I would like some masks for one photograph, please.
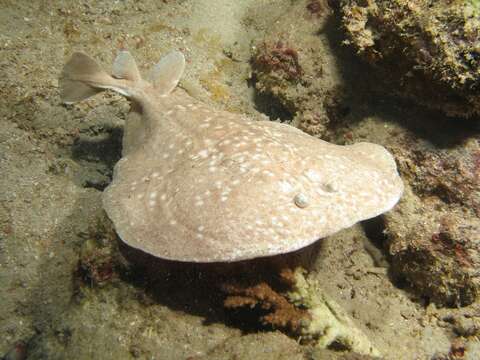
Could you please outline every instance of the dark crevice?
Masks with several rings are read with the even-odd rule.
[[[390,270],[390,257],[387,248],[387,243],[388,239],[385,233],[385,223],[383,217],[379,216],[374,218],[363,221],[361,224],[368,239],[364,244],[365,251],[370,255],[376,267],[382,267]],[[392,282],[396,282],[392,276],[391,271],[389,275]]]
[[[384,219],[380,216],[370,219],[366,220],[361,223],[366,235],[375,246],[380,249],[384,249],[387,238],[384,232],[385,228],[385,224]]]

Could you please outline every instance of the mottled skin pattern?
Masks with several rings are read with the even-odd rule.
[[[398,201],[403,189],[393,158],[382,146],[362,142],[349,146],[337,146],[312,137],[288,125],[267,121],[256,122],[241,115],[213,109],[197,101],[180,89],[166,94],[158,84],[150,86],[143,81],[138,80],[125,85],[125,92],[136,104],[126,126],[124,157],[116,164],[113,182],[104,192],[104,206],[122,240],[131,246],[165,259],[202,262],[234,261],[291,252],[361,220],[375,216],[390,209]],[[179,79],[168,79],[169,68],[158,66],[156,70],[162,79],[161,84]]]

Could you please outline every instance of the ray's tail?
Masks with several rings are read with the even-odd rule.
[[[112,89],[126,95],[129,93],[126,88],[125,83],[106,73],[94,60],[84,53],[75,52],[64,67],[60,80],[61,98],[64,103],[73,103],[81,101],[106,89]]]
[[[63,102],[68,104],[81,101],[98,93],[106,89],[111,89],[131,99],[140,98],[142,95],[142,88],[146,86],[153,86],[158,92],[161,95],[170,93],[177,85],[185,66],[185,60],[183,54],[177,51],[174,51],[166,55],[160,62],[155,65],[147,82],[142,79],[134,59],[128,51],[121,51],[116,58],[113,65],[112,76],[105,72],[97,62],[87,55],[76,51],[65,65],[60,78],[61,97]]]

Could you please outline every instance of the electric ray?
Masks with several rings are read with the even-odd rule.
[[[195,262],[227,262],[291,252],[365,219],[376,216],[392,208],[401,197],[403,186],[392,155],[382,146],[368,143],[340,146],[314,138],[289,125],[268,121],[255,121],[245,116],[215,109],[194,99],[177,86],[185,66],[184,54],[176,51],[170,53],[156,65],[147,81],[142,79],[132,56],[123,50],[114,61],[112,76],[103,71],[97,63],[85,54],[75,53],[65,67],[61,78],[62,98],[65,103],[80,101],[104,89],[113,89],[132,101],[132,111],[125,125],[123,157],[115,166],[113,180],[103,194],[103,204],[121,239],[130,246],[164,259]]]

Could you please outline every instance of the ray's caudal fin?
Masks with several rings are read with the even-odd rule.
[[[65,66],[62,72],[60,79],[61,96],[62,102],[69,104],[81,101],[106,89],[110,89],[130,98],[141,97],[143,88],[150,85],[142,80],[138,69],[134,59],[128,51],[121,51],[116,58],[113,65],[112,75],[107,74],[94,60],[84,53],[79,52],[75,52]],[[185,60],[183,54],[177,51],[173,51],[168,54],[158,63],[153,68],[148,81],[153,85],[160,95],[166,95],[172,91],[177,85],[183,73],[185,66]]]

